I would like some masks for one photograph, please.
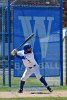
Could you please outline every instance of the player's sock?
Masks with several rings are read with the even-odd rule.
[[[48,83],[47,85],[47,83],[43,77],[41,77],[40,80],[47,88]]]
[[[20,81],[20,90],[17,92],[22,93],[23,91],[23,87],[25,83],[25,81]]]
[[[48,86],[48,85],[44,78],[42,77],[41,76],[40,80],[46,87],[50,92],[54,91],[49,87],[51,86]]]

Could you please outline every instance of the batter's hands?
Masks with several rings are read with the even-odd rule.
[[[17,49],[13,49],[11,52],[11,55],[14,56],[17,54]]]

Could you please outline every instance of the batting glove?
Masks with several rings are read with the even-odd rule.
[[[12,50],[11,55],[14,56],[17,54],[17,49],[13,49],[15,50]]]

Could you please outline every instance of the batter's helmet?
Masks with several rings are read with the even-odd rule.
[[[27,52],[28,52],[28,49],[31,49],[31,45],[28,43],[27,42],[24,46],[24,51]]]

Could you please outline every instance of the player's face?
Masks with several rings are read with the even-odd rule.
[[[28,51],[26,52],[31,52],[32,50],[32,48],[30,48],[26,50]]]

